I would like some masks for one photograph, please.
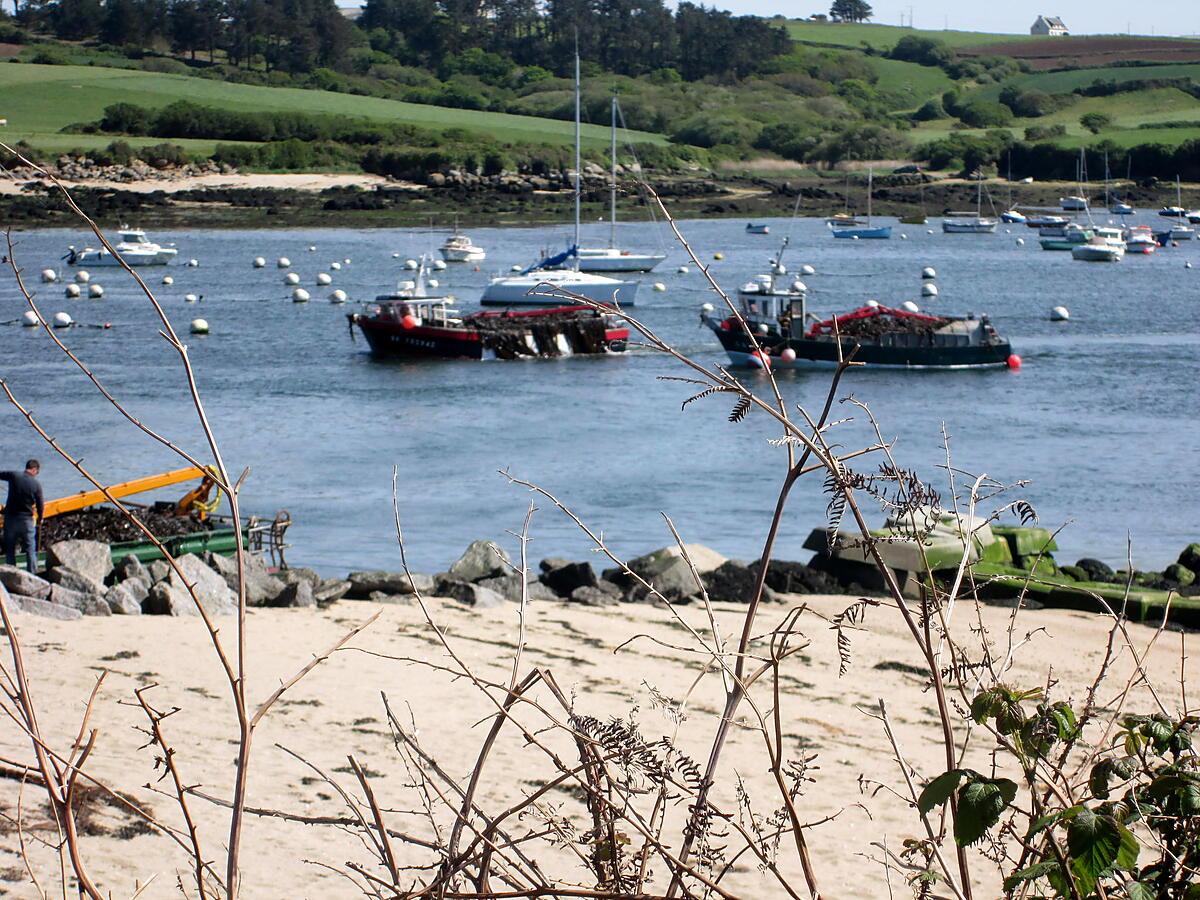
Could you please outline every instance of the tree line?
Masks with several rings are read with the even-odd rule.
[[[492,54],[520,66],[536,66],[562,76],[570,73],[576,45],[583,60],[611,72],[633,76],[671,69],[687,82],[712,76],[741,78],[756,72],[771,59],[791,51],[787,31],[755,16],[740,16],[683,0],[674,11],[662,0],[368,0],[356,22],[348,19],[332,0],[13,0],[16,20],[27,27],[42,28],[67,41],[94,40],[128,50],[170,50],[196,60],[299,74],[319,68],[350,71],[357,51],[440,72],[467,52]]]

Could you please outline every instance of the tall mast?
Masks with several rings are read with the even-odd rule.
[[[575,71],[575,186],[574,245],[575,249],[573,266],[575,270],[579,271],[579,256],[582,182],[581,173],[581,111],[580,62],[578,50],[578,36],[576,33]]]
[[[873,169],[869,167],[868,174],[868,187],[867,210],[867,221],[868,227],[871,223],[872,213],[873,174]]]
[[[611,104],[611,177],[610,210],[610,249],[616,247],[617,186],[617,142],[616,138],[617,120],[617,96],[614,91]]]

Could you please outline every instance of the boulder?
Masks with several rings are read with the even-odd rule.
[[[1087,573],[1089,580],[1100,582],[1108,582],[1113,580],[1115,574],[1113,569],[1105,563],[1099,560],[1090,558],[1084,558],[1077,561],[1076,566]]]
[[[143,604],[143,612],[152,615],[195,616],[199,614],[193,601],[185,589],[178,587],[170,581],[164,580],[154,584],[150,589],[147,599]]]
[[[311,587],[316,587],[322,581],[321,577],[316,571],[309,568],[302,567],[281,569],[274,575],[288,585],[298,580],[303,580],[308,582]]]
[[[1178,564],[1194,573],[1200,573],[1200,543],[1191,543],[1182,551],[1177,561]]]
[[[677,561],[682,559],[682,554],[678,545],[670,545],[629,561],[628,567],[642,577],[650,580],[672,567]],[[714,570],[726,561],[726,557],[704,545],[696,544],[684,544],[687,555],[698,572],[702,575]],[[605,571],[604,576],[620,585],[620,579],[610,576],[610,571],[614,571],[628,578],[621,569]]]
[[[94,580],[103,583],[113,568],[109,545],[98,541],[80,540],[68,540],[51,544],[47,549],[47,563],[49,568],[66,567]]]
[[[85,595],[85,598],[82,611],[85,616],[111,616],[113,613],[105,597],[101,595],[90,595]]]
[[[81,619],[83,614],[80,610],[38,598],[14,594],[8,595],[20,611],[29,614],[49,618],[67,621]]]
[[[473,541],[464,553],[449,569],[449,575],[462,581],[474,582],[504,574],[509,570],[506,565],[509,557],[491,541]]]
[[[48,574],[50,580],[54,583],[71,590],[86,594],[97,594],[102,595],[107,591],[104,584],[66,566],[60,566],[50,570]]]
[[[164,560],[160,559],[152,561],[146,568],[152,585],[166,579],[172,571],[169,564]]]
[[[89,597],[93,594],[76,591],[58,584],[53,584],[49,594],[46,599],[50,602],[76,609],[83,613]]]
[[[402,572],[377,571],[352,572],[348,576],[350,585],[349,596],[357,598],[367,597],[374,592],[381,592],[387,594],[413,594],[412,586],[415,582],[417,590],[424,594],[433,589],[434,581],[433,577],[413,572],[411,584],[409,575]]]
[[[450,598],[467,605],[480,609],[497,607],[507,605],[508,601],[500,594],[493,590],[471,582],[452,577],[445,577],[438,580],[435,590],[437,596]]]
[[[176,564],[187,582],[181,580],[180,575],[173,570],[166,581],[186,595],[187,584],[191,583],[198,601],[209,615],[223,615],[235,612],[237,607],[237,599],[222,577],[210,569],[196,554],[187,554],[176,558]]]
[[[1090,577],[1087,571],[1077,566],[1068,565],[1060,567],[1060,573],[1067,576],[1076,581],[1089,581]]]
[[[142,598],[138,597],[130,587],[130,583],[141,584],[140,579],[130,579],[109,587],[104,599],[113,615],[140,615],[142,611]]]
[[[15,594],[44,600],[48,597],[51,589],[51,583],[29,572],[25,569],[6,565],[0,565],[0,582],[6,589]]]
[[[151,585],[148,577],[144,579],[140,577],[133,577],[120,582],[127,590],[139,603],[143,603],[148,596]]]
[[[149,585],[152,581],[150,574],[138,557],[132,554],[128,554],[115,565],[115,575],[120,582],[133,578],[141,578]]]
[[[271,606],[286,586],[284,581],[270,574],[262,557],[248,552],[245,556],[245,574],[247,606]],[[206,561],[211,569],[222,577],[229,588],[236,596],[239,583],[236,557],[210,553],[206,555]]]
[[[283,589],[269,605],[273,607],[290,607],[303,608],[316,606],[316,602],[311,583],[306,579],[300,578],[286,585]]]
[[[478,586],[485,587],[498,593],[508,601],[517,603],[521,602],[521,576],[515,573],[510,573],[505,575],[480,581]],[[527,588],[529,602],[538,601],[555,600],[560,599],[556,593],[540,581],[533,580],[529,582]]]
[[[755,568],[736,560],[728,560],[724,564],[703,576],[704,585],[710,600],[714,602],[749,603],[754,597],[758,574]],[[764,602],[771,602],[777,599],[776,592],[764,584],[763,597]]]
[[[402,595],[396,594],[389,594],[382,591],[374,591],[366,599],[371,602],[389,605],[412,605],[414,602],[413,595],[409,594]]]
[[[837,594],[842,592],[841,586],[829,573],[798,562],[780,560],[771,562],[767,569],[766,586],[773,591],[780,593],[821,594]],[[759,565],[757,561],[750,565],[751,570],[757,573]]]
[[[570,601],[590,606],[610,606],[619,603],[621,599],[621,590],[610,582],[599,582],[607,587],[583,585],[576,588],[570,595]]]
[[[570,559],[553,557],[540,560],[539,567],[541,572],[546,573],[551,571],[572,564]]]
[[[542,573],[540,581],[561,597],[570,597],[578,587],[595,587],[599,581],[591,564],[587,562],[573,562]]]
[[[648,576],[655,589],[667,599],[673,601],[682,600],[699,594],[699,586],[690,566],[687,561],[679,557],[675,557],[661,572]]]
[[[1174,583],[1182,587],[1188,586],[1194,583],[1196,579],[1195,572],[1179,563],[1175,563],[1166,567],[1162,573],[1164,580]]]
[[[347,580],[328,579],[323,581],[313,593],[315,601],[322,606],[328,605],[339,600],[347,594],[351,587],[351,582]]]

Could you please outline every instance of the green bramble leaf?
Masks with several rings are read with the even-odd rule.
[[[1130,857],[1136,862],[1138,848],[1136,840],[1130,832],[1109,816],[1098,815],[1091,810],[1085,809],[1077,814],[1070,822],[1067,829],[1067,847],[1073,862],[1073,869],[1079,879],[1092,884],[1115,866],[1126,868],[1118,862],[1127,862]]]
[[[923,815],[927,815],[935,806],[939,806],[947,802],[964,777],[973,774],[970,770],[954,769],[942,774],[925,786],[918,798],[917,805],[919,812]]]
[[[1041,861],[1016,872],[1004,879],[1003,888],[1006,893],[1011,893],[1022,884],[1047,875],[1055,871],[1061,872],[1061,867],[1057,860],[1051,859]]]
[[[1127,894],[1129,900],[1157,900],[1157,893],[1154,888],[1141,882],[1133,882],[1128,885]]]
[[[990,827],[996,824],[1005,809],[1015,798],[1017,784],[1009,779],[989,779],[977,776],[959,791],[957,814],[954,825],[955,841],[960,846],[969,846],[982,838]]]

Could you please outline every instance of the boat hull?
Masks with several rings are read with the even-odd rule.
[[[440,248],[440,252],[444,261],[448,263],[461,263],[482,261],[486,259],[486,251],[477,248],[469,250]]]
[[[867,228],[838,226],[833,232],[833,237],[841,239],[861,239],[865,240],[874,239],[891,239],[892,227],[887,226]]]
[[[1072,255],[1075,260],[1091,262],[1118,262],[1124,257],[1125,251],[1123,247],[1097,247],[1089,245],[1081,245],[1072,249]]]
[[[557,280],[548,271],[543,282],[527,279],[495,279],[484,291],[480,303],[485,306],[515,306],[544,307],[556,299],[548,295],[553,289],[558,288],[597,303],[613,304],[614,300],[624,306],[631,306],[635,304],[639,283],[614,280],[604,283],[580,283]]]
[[[943,233],[950,234],[991,234],[996,232],[998,222],[956,222],[949,220],[945,220],[942,224]]]
[[[585,250],[580,252],[578,259],[579,270],[585,272],[650,272],[665,259],[665,254],[637,254],[627,253],[599,254],[589,255]]]
[[[175,258],[178,250],[171,248],[165,248],[153,253],[120,252],[120,258],[131,267],[156,266],[162,266],[170,264]],[[120,267],[120,262],[116,257],[102,249],[97,251],[84,251],[78,254],[72,259],[68,259],[68,264],[76,266],[105,267]]]

